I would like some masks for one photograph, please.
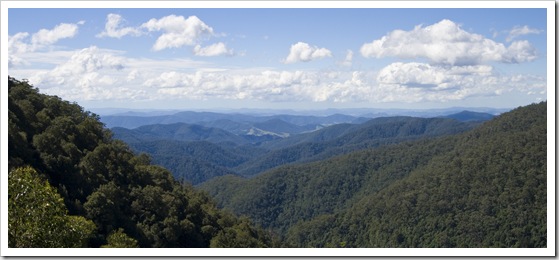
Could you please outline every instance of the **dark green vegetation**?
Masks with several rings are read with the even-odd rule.
[[[239,218],[226,211],[219,210],[207,195],[175,180],[170,172],[163,168],[151,164],[148,156],[134,154],[126,144],[111,137],[111,132],[103,127],[97,116],[85,111],[80,107],[55,97],[41,94],[26,82],[9,78],[8,106],[9,110],[8,128],[9,208],[9,247],[16,247],[196,247],[267,247],[280,245],[269,233],[259,228],[255,228],[247,218]]]
[[[546,102],[515,109],[462,134],[405,142],[357,152],[317,162],[279,167],[250,179],[230,175],[216,178],[201,185],[224,207],[248,216],[262,226],[274,229],[287,241],[298,247],[547,247],[547,176],[547,137]]]

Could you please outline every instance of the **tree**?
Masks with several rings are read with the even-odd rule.
[[[137,248],[138,244],[136,240],[132,238],[127,235],[126,234],[122,228],[120,228],[116,231],[114,231],[108,236],[107,241],[109,243],[100,247],[104,248]]]
[[[9,173],[8,182],[8,191],[9,195],[8,202],[8,219],[9,247],[85,247],[90,237],[95,229],[95,224],[91,221],[79,216],[72,216],[68,215],[61,196],[45,181],[41,179],[36,171],[30,167],[18,168]]]

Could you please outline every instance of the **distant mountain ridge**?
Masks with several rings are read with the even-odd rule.
[[[275,119],[279,119],[285,122],[299,126],[312,125],[321,125],[325,126],[343,123],[360,123],[373,118],[383,117],[404,116],[425,117],[440,117],[455,114],[464,111],[470,111],[473,113],[482,113],[496,115],[509,110],[510,109],[476,108],[451,108],[447,109],[414,110],[392,109],[353,109],[339,110],[335,109],[322,111],[314,111],[315,115],[299,114],[295,111],[291,111],[292,114],[268,114],[264,115],[254,114],[244,114],[240,112],[228,113],[221,112],[169,111],[153,111],[133,112],[135,111],[123,112],[112,115],[103,115],[99,118],[108,128],[121,127],[132,129],[143,125],[180,123],[197,124],[211,126],[216,122],[226,120],[242,124],[259,123]],[[215,124],[213,127],[221,128]]]
[[[122,116],[102,116],[101,121],[105,123],[108,128],[120,127],[132,129],[145,125],[181,123],[196,124],[206,125],[213,122],[227,120],[239,123],[261,123],[272,120],[281,120],[284,122],[299,126],[312,125],[319,125],[324,124],[328,125],[346,122],[350,122],[358,118],[357,117],[341,115],[335,115],[322,117],[316,116],[285,115],[259,116],[240,114],[230,114],[207,112],[199,112],[185,111],[170,115],[148,116],[130,116],[126,115]]]
[[[217,176],[228,174],[238,174],[242,176],[253,176],[272,168],[283,165],[321,160],[358,150],[423,138],[459,133],[470,129],[480,123],[474,122],[462,122],[449,118],[385,117],[372,119],[360,124],[341,123],[329,126],[297,125],[283,121],[289,117],[282,116],[257,123],[236,122],[226,118],[215,121],[208,125],[218,125],[235,132],[230,132],[219,128],[183,123],[147,125],[132,129],[117,127],[112,129],[115,138],[125,141],[138,152],[144,152],[150,154],[155,162],[171,170],[177,179],[189,181],[196,185]],[[332,115],[328,120],[348,120],[354,118],[342,115]],[[233,154],[238,158],[227,164],[222,163],[229,161]]]
[[[207,141],[216,143],[225,142],[232,142],[238,144],[246,144],[248,141],[239,136],[218,128],[212,128],[199,125],[182,123],[175,123],[171,124],[164,124],[146,125],[133,129],[128,129],[119,127],[111,129],[117,138],[130,143],[149,140],[163,140],[192,141]]]

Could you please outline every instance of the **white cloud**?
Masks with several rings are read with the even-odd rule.
[[[27,52],[31,47],[23,41],[30,35],[26,32],[22,32],[16,34],[12,36],[8,36],[8,66],[11,67],[28,64],[25,60],[20,57],[19,54]]]
[[[199,46],[201,45],[196,45],[193,50],[194,54],[197,56],[215,56],[228,55],[232,55],[234,54],[232,50],[228,49],[224,43],[220,42],[215,44],[214,44],[204,47]]]
[[[523,35],[532,34],[538,34],[544,31],[528,27],[527,25],[524,26],[516,26],[511,30],[510,30],[509,34],[506,39],[507,42],[509,42],[513,40],[515,38]]]
[[[96,35],[96,37],[107,37],[120,38],[127,35],[138,36],[142,34],[142,33],[139,29],[131,27],[120,27],[124,20],[120,15],[111,13],[107,15],[105,27],[104,31]]]
[[[76,24],[61,23],[53,28],[52,30],[42,29],[37,32],[32,36],[31,43],[32,45],[37,46],[51,45],[62,39],[74,37],[78,32],[78,26],[85,23],[81,21]]]
[[[487,65],[463,66],[443,67],[437,66],[433,66],[423,63],[405,63],[397,62],[387,66],[380,71],[377,77],[378,84],[395,84],[408,87],[423,88],[434,90],[440,90],[452,88],[456,88],[473,87],[467,84],[473,77],[484,77],[492,75],[492,67]]]
[[[21,32],[12,36],[8,36],[8,51],[11,53],[23,53],[28,51],[30,47],[28,44],[24,43],[24,41],[29,35],[29,33],[25,32]]]
[[[412,31],[395,30],[380,39],[362,45],[360,52],[365,57],[371,58],[396,57],[408,59],[421,58],[426,58],[431,62],[437,64],[460,65],[472,65],[495,61],[498,62],[515,63],[528,61],[532,61],[537,57],[534,48],[527,42],[518,43],[514,42],[508,47],[502,44],[486,38],[481,35],[467,32],[460,28],[460,26],[449,20],[443,20],[435,24],[426,27],[416,26]]]
[[[494,96],[509,92],[516,92],[525,93],[541,91],[546,89],[544,78],[524,75],[500,75],[494,72],[492,67],[488,65],[454,66],[434,66],[429,64],[412,62],[408,63],[397,62],[389,65],[382,69],[378,74],[376,80],[379,88],[390,94],[392,100],[407,100],[411,102],[430,101],[434,101],[438,102],[443,101],[462,100],[470,97],[481,96]],[[403,95],[398,98],[396,94]]]
[[[290,49],[290,52],[287,57],[284,61],[284,63],[293,63],[302,61],[307,62],[313,60],[332,56],[331,51],[325,48],[320,48],[316,46],[311,46],[308,44],[303,42],[299,42],[292,45]]]
[[[163,31],[163,33],[157,40],[153,46],[153,50],[158,51],[169,48],[178,48],[186,45],[190,46],[194,45],[203,40],[208,38],[214,34],[213,29],[195,16],[191,16],[186,19],[182,16],[171,15],[158,19],[152,19],[141,26],[149,31]]]
[[[111,74],[115,71],[123,70],[124,66],[122,57],[112,55],[94,46],[74,52],[70,59],[51,70],[40,73],[29,78],[32,83],[40,85],[46,88],[54,87],[62,90],[65,86],[69,89],[76,88],[85,90],[105,85],[110,85],[118,81],[118,77],[111,78]],[[85,93],[85,96],[91,96],[93,93]],[[64,96],[64,93],[58,93]]]
[[[64,99],[75,101],[108,100],[135,100],[139,99],[146,100],[150,98],[149,91],[136,87],[136,77],[140,77],[140,72],[133,69],[128,69],[126,64],[130,61],[110,50],[100,49],[95,46],[75,51],[71,57],[53,69],[40,71],[30,71],[28,79],[30,83],[40,88],[43,93],[60,96]],[[15,70],[14,74],[26,73]]]
[[[129,82],[135,80],[139,75],[139,71],[136,69],[134,69],[130,71],[127,76],[126,81]]]
[[[536,50],[529,42],[524,40],[525,41],[518,41],[512,42],[508,49],[507,53],[504,55],[501,61],[508,63],[520,63],[534,60],[536,57]]]
[[[30,63],[23,55],[33,59],[33,55],[29,56],[29,54],[38,53],[36,52],[46,48],[62,39],[74,37],[78,32],[78,25],[83,25],[85,21],[80,21],[74,24],[62,23],[50,30],[46,29],[42,29],[31,35],[27,32],[19,32],[12,36],[8,36],[8,66],[11,67],[23,65],[29,65]]]

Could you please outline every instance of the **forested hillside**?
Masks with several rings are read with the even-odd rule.
[[[306,164],[280,167],[250,179],[224,175],[200,186],[216,198],[220,205],[239,214],[245,214],[258,223],[276,230],[289,242],[299,247],[547,247],[546,201],[547,191],[547,138],[546,102],[519,108],[499,116],[466,133],[428,140],[426,139],[357,152],[323,161]]]
[[[431,118],[398,117],[375,118],[361,124],[345,124],[332,126],[310,133],[282,140],[266,145],[271,151],[240,165],[233,170],[244,176],[252,176],[281,165],[324,160],[338,155],[347,154],[355,151],[424,138],[428,138],[459,133],[474,127],[477,123],[464,123],[451,119]],[[279,146],[284,148],[274,148]]]
[[[24,81],[20,81],[9,77],[8,94],[9,117],[8,121],[9,215],[8,225],[9,247],[218,247],[259,247],[282,246],[270,234],[262,229],[254,227],[248,219],[237,217],[227,211],[219,210],[207,195],[175,180],[170,172],[163,168],[151,164],[147,155],[135,155],[124,142],[112,139],[110,130],[105,129],[97,116],[83,110],[80,106],[62,100],[55,96],[44,95]]]

